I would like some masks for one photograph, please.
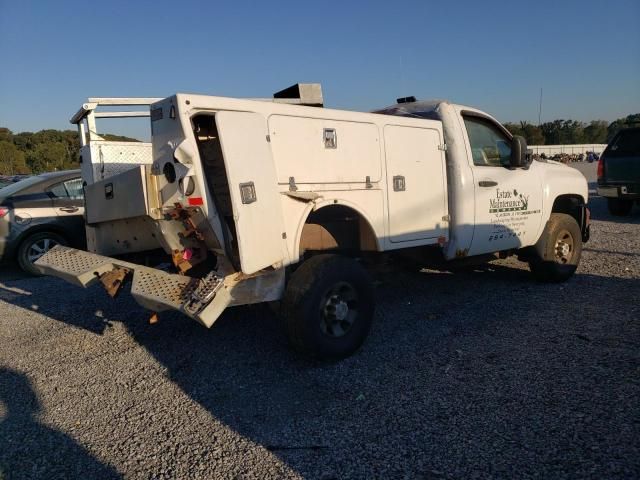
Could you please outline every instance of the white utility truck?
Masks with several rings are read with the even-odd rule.
[[[443,101],[425,102],[408,97],[372,114],[322,108],[322,92],[318,84],[297,84],[267,99],[241,99],[179,93],[165,99],[90,99],[71,120],[78,125],[82,141],[81,160],[85,188],[88,252],[57,245],[36,262],[42,272],[84,286],[100,281],[112,296],[129,279],[134,299],[154,312],[175,309],[210,327],[228,306],[277,301],[291,343],[297,350],[321,358],[342,358],[360,347],[370,328],[374,310],[374,291],[362,259],[376,258],[382,252],[405,254],[421,267],[477,257],[516,255],[529,263],[533,275],[541,281],[564,281],[574,273],[589,233],[588,189],[586,180],[577,170],[552,161],[530,161],[523,137],[513,137],[496,119],[476,109]],[[143,116],[150,116],[152,143],[106,142],[96,132],[96,118]],[[116,257],[162,247],[171,268],[153,268]],[[143,105],[144,111],[99,111],[104,105]]]

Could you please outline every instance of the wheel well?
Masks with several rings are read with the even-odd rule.
[[[303,227],[300,239],[299,250],[301,256],[310,251],[341,251],[346,252],[377,251],[378,247],[376,235],[368,221],[358,212],[353,208],[343,205],[330,205],[311,212],[307,218]]]
[[[576,221],[581,228],[584,221],[583,217],[585,204],[583,198],[577,195],[560,195],[555,200],[552,209],[552,213],[564,213],[572,216]]]

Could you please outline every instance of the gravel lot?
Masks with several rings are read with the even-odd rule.
[[[379,279],[377,320],[365,347],[352,358],[333,365],[309,363],[291,355],[270,311],[261,306],[228,310],[211,331],[178,314],[164,314],[157,325],[147,324],[148,314],[125,293],[113,302],[98,288],[82,290],[52,278],[27,278],[5,267],[0,275],[0,478],[314,478],[639,478],[640,466],[640,208],[623,220],[609,217],[603,200],[594,196],[591,202],[594,223],[578,274],[565,285],[534,284],[525,266],[514,260],[495,261],[490,268],[462,274],[390,272]],[[593,180],[596,164],[582,164],[577,167]]]

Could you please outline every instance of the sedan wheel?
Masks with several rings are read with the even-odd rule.
[[[33,243],[32,243],[27,253],[27,257],[30,262],[33,263],[41,257],[52,248],[59,243],[54,239],[46,238]]]
[[[58,234],[51,232],[39,232],[27,237],[20,245],[18,249],[18,262],[21,268],[26,272],[33,275],[40,275],[39,271],[34,264],[35,262],[56,245],[67,245],[67,241]]]

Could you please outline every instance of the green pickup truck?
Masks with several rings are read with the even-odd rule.
[[[607,198],[609,210],[612,215],[621,216],[630,214],[633,207],[634,202],[640,202],[640,127],[624,129],[616,134],[601,156],[598,165],[598,186],[597,191],[600,196]]]

